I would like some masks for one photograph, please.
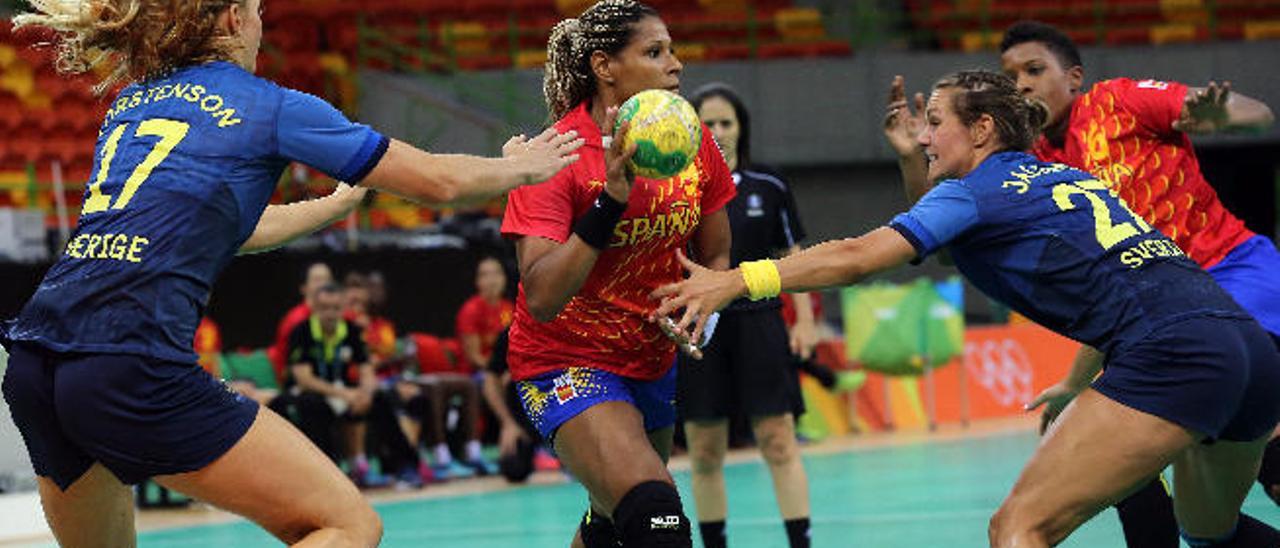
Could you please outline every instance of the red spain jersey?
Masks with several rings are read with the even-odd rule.
[[[730,172],[705,125],[699,154],[684,172],[664,180],[636,178],[625,213],[614,229],[610,244],[599,256],[583,286],[552,322],[538,323],[527,309],[524,284],[520,285],[514,321],[510,330],[508,362],[514,379],[523,380],[572,366],[591,367],[642,381],[661,378],[673,364],[675,347],[646,316],[657,307],[648,295],[659,286],[682,279],[682,271],[674,252],[687,244],[703,216],[720,211],[736,194]],[[587,143],[579,150],[580,160],[543,184],[519,188],[510,194],[501,232],[508,237],[538,236],[562,243],[570,239],[574,222],[590,208],[606,183],[603,139],[585,101],[555,124],[558,131],[576,130]]]
[[[1203,176],[1190,140],[1186,134],[1171,128],[1183,109],[1187,86],[1179,83],[1150,80],[1137,81],[1121,78],[1098,83],[1074,101],[1064,146],[1057,149],[1042,135],[1033,152],[1042,160],[1062,163],[1083,169],[1107,182],[1134,211],[1176,242],[1181,249],[1204,268],[1209,268],[1225,257],[1231,249],[1255,235],[1221,204],[1215,191]]]
[[[475,335],[479,337],[481,345],[481,353],[487,357],[491,355],[493,347],[499,334],[510,325],[514,318],[515,304],[505,299],[500,299],[496,304],[490,304],[481,295],[476,295],[466,301],[460,309],[456,317],[456,335],[460,337],[467,335]]]

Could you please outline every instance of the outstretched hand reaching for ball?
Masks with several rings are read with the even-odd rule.
[[[746,294],[747,290],[740,271],[736,269],[724,271],[711,270],[689,260],[681,251],[677,250],[677,258],[690,274],[688,279],[660,287],[651,294],[650,298],[663,300],[657,310],[650,315],[652,319],[667,318],[682,307],[685,311],[680,320],[676,322],[675,330],[690,341],[701,341],[710,314],[722,309],[735,299]]]
[[[505,143],[502,148],[504,158],[510,159],[516,162],[518,172],[523,175],[522,184],[527,185],[540,183],[552,177],[562,169],[577,161],[580,157],[575,151],[584,144],[584,140],[578,137],[577,131],[571,131],[561,134],[553,127],[549,127],[540,134],[530,139],[523,135],[514,136]]]

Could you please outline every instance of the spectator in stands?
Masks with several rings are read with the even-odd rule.
[[[385,439],[375,436],[371,442],[399,455],[406,451],[404,468],[397,477],[401,485],[418,486],[433,479],[434,473],[419,456],[416,447],[421,421],[432,409],[426,392],[421,385],[408,377],[412,358],[398,351],[395,325],[388,319],[373,312],[371,282],[374,276],[351,272],[344,279],[343,295],[344,303],[344,318],[362,329],[378,383],[379,396],[385,399],[394,415],[397,428],[386,432]],[[381,288],[381,295],[385,299],[385,288]],[[439,421],[442,425],[446,419],[442,417]]]
[[[362,328],[366,344],[376,369],[380,371],[391,366],[391,362],[397,359],[397,342],[395,325],[387,318],[373,312],[371,307],[372,295],[370,277],[356,272],[351,272],[344,279],[344,318]]]
[[[506,274],[502,263],[497,258],[489,256],[481,259],[476,267],[475,282],[477,293],[463,304],[456,317],[456,334],[460,341],[465,358],[474,371],[484,371],[488,366],[495,342],[500,334],[510,325],[514,314],[514,302],[504,298],[507,282]]]
[[[300,428],[318,447],[337,461],[347,458],[349,473],[358,485],[368,485],[370,478],[364,443],[367,426],[365,420],[372,407],[376,384],[374,374],[362,336],[362,329],[342,319],[343,304],[341,288],[329,282],[311,293],[311,314],[308,320],[298,324],[289,334],[287,357],[290,372],[285,385],[289,395],[289,414]],[[338,418],[342,418],[343,451],[339,451],[333,437],[333,428]]]
[[[415,447],[424,442],[431,454],[421,459],[431,461],[434,478],[442,480],[492,473],[491,467],[483,457],[478,428],[480,409],[480,390],[467,369],[465,362],[453,341],[438,338],[430,335],[418,333],[412,336],[420,374],[412,377],[425,396],[425,407],[409,405],[407,415],[404,419],[406,436]],[[460,463],[454,460],[448,441],[449,414],[455,406],[457,410],[456,431],[465,440],[464,447],[465,457]],[[412,393],[403,390],[401,396],[407,396]]]
[[[303,283],[298,287],[302,300],[285,314],[279,322],[277,328],[274,343],[268,350],[268,356],[276,372],[277,381],[283,384],[286,375],[289,337],[294,329],[309,318],[312,312],[310,303],[312,296],[318,288],[334,282],[334,276],[328,265],[322,262],[318,262],[310,265],[307,269]]]
[[[543,441],[537,430],[523,410],[515,384],[511,380],[507,361],[508,335],[504,329],[495,340],[484,376],[484,397],[500,423],[498,471],[511,483],[522,483],[537,469],[560,469],[559,462],[542,448]]]

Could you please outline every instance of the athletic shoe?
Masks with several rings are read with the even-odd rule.
[[[534,469],[538,471],[553,471],[561,469],[561,464],[559,460],[540,447],[536,451],[533,458]]]
[[[476,476],[481,477],[492,475],[496,473],[494,466],[486,461],[482,458],[478,459],[466,461],[462,463],[464,466],[473,470]]]

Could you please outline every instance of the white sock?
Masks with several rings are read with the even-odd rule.
[[[434,450],[435,462],[438,465],[446,465],[452,462],[451,454],[447,444],[442,443],[435,446]]]
[[[481,446],[478,440],[471,440],[466,443],[465,449],[468,461],[478,461],[482,459]]]

